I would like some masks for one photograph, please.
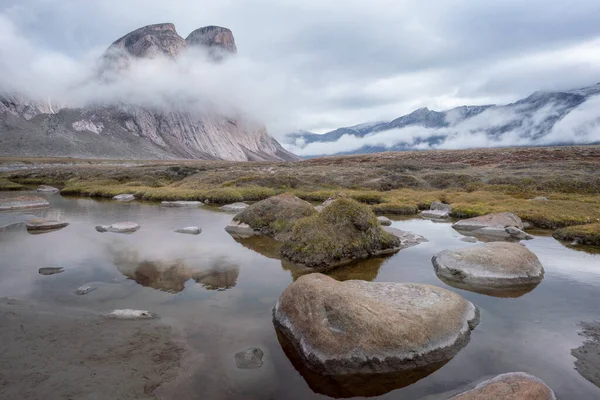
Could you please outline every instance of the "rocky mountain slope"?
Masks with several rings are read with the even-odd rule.
[[[192,106],[177,97],[167,98],[168,106],[147,106],[123,101],[95,103],[73,106],[59,106],[50,101],[44,102],[27,98],[21,94],[3,92],[0,87],[0,155],[93,157],[100,158],[158,159],[180,158],[236,160],[295,160],[299,158],[286,150],[268,134],[265,126],[238,111],[225,115],[208,106]],[[227,28],[208,26],[195,30],[185,39],[179,36],[173,24],[167,23],[147,26],[136,30],[115,41],[107,50],[100,61],[97,73],[91,78],[107,84],[115,81],[137,59],[153,60],[160,57],[175,60],[191,48],[203,49],[214,62],[226,62],[237,50],[232,32]]]
[[[339,129],[323,134],[300,131],[287,135],[285,141],[286,147],[304,156],[340,154],[357,154],[388,151],[397,151],[417,149],[490,147],[580,144],[600,143],[600,84],[584,88],[562,92],[537,92],[526,98],[507,105],[464,106],[441,112],[422,108],[391,121],[367,123]]]

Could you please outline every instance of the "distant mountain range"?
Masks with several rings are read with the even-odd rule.
[[[162,96],[165,106],[154,106],[121,100],[87,101],[83,104],[63,105],[0,88],[0,155],[41,156],[63,156],[87,158],[134,159],[206,159],[243,161],[254,160],[296,160],[300,158],[287,151],[269,135],[264,125],[245,116],[242,110],[224,116],[217,107],[210,108],[203,104],[196,106],[190,99],[176,93]],[[81,85],[92,82],[99,88],[112,85],[117,87],[127,76],[133,63],[141,59],[160,66],[161,59],[174,62],[187,52],[202,50],[208,55],[210,64],[219,65],[235,55],[237,49],[232,32],[228,28],[209,26],[197,29],[185,39],[178,35],[172,23],[162,23],[143,27],[131,32],[117,40],[108,48],[99,61],[97,71],[90,71],[90,79]],[[142,86],[154,84],[152,80],[146,79]]]
[[[283,143],[288,150],[304,157],[339,154],[352,154],[423,149],[439,149],[582,144],[600,144],[600,84],[584,88],[561,92],[537,92],[522,100],[506,105],[463,106],[440,112],[423,108],[388,122],[374,122],[345,127],[323,134],[317,134],[305,131],[296,131],[285,136]]]

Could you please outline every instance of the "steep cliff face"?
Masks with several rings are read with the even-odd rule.
[[[59,156],[116,158],[174,158],[219,159],[241,161],[264,160],[296,160],[300,158],[282,148],[280,144],[269,135],[265,127],[239,111],[223,115],[208,106],[194,107],[183,104],[176,98],[166,99],[163,106],[152,107],[120,102],[113,104],[89,104],[82,108],[62,108],[24,98],[18,95],[0,95],[0,155]],[[106,82],[116,79],[130,68],[133,60],[141,58],[150,60],[160,57],[175,60],[191,47],[197,47],[206,50],[213,60],[223,62],[226,56],[235,54],[237,50],[232,32],[226,28],[210,26],[195,30],[185,40],[178,35],[173,24],[167,23],[146,26],[129,33],[111,44],[101,59],[96,79]]]

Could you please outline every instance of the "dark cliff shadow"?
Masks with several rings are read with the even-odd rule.
[[[276,326],[275,329],[278,340],[285,354],[299,374],[303,377],[310,388],[316,393],[325,395],[334,398],[371,397],[379,396],[394,390],[409,386],[428,376],[445,365],[448,361],[432,364],[427,367],[408,371],[378,374],[355,374],[333,375],[323,375],[316,372],[307,367],[301,356],[296,350],[291,342]]]

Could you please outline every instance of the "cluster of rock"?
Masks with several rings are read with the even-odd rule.
[[[292,195],[282,194],[256,203],[248,207],[234,217],[231,223],[226,227],[226,231],[236,238],[246,238],[259,235],[270,236],[281,242],[280,254],[286,260],[296,265],[315,271],[325,270],[349,263],[355,260],[395,253],[401,249],[421,243],[425,238],[392,228],[382,229],[381,224],[392,225],[388,219],[378,219],[369,207],[342,196],[325,201],[319,213],[311,204]]]
[[[24,225],[29,233],[45,233],[55,231],[65,227],[70,223],[54,218],[40,218],[29,215],[16,215],[1,224],[0,229],[5,229],[20,228]],[[19,196],[15,197],[0,198],[0,211],[12,211],[45,208],[49,207],[50,203],[46,197],[36,196]],[[42,185],[37,188],[37,193],[48,194],[58,193],[59,189],[50,186]]]
[[[534,239],[524,231],[524,225],[520,218],[512,213],[504,212],[500,213],[489,214],[459,221],[454,224],[453,228],[459,232],[471,236],[482,237],[492,239],[507,240],[505,239],[526,240]]]

